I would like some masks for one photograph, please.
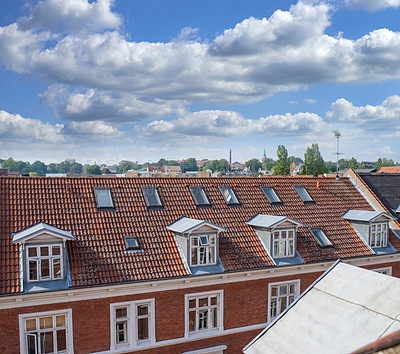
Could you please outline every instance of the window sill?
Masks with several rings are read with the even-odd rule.
[[[224,329],[220,328],[214,328],[214,329],[198,331],[196,332],[190,332],[184,336],[187,338],[193,339],[194,338],[199,339],[209,337],[209,336],[212,332],[213,334],[222,333]]]

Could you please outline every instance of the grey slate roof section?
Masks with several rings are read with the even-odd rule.
[[[370,222],[374,220],[383,215],[387,217],[389,219],[395,219],[394,217],[384,212],[378,211],[355,210],[354,210],[349,210],[341,217],[347,220],[359,221],[364,222]]]
[[[254,217],[245,223],[251,226],[265,228],[271,228],[278,225],[283,222],[285,221],[289,221],[299,226],[305,226],[304,224],[293,219],[289,217],[270,215],[258,214]]]
[[[400,292],[400,279],[346,264],[339,261],[330,268],[315,282],[286,310],[249,344],[244,349],[245,354],[266,353],[305,353],[309,354],[318,353],[349,353],[375,340],[400,329],[400,301],[398,300]]]
[[[39,233],[44,232],[48,232],[52,234],[55,234],[61,238],[67,240],[75,240],[75,236],[72,236],[71,231],[66,231],[47,224],[41,222],[23,230],[17,233],[13,233],[13,243],[18,243],[30,238]]]
[[[195,219],[184,217],[183,217],[178,220],[172,224],[166,227],[169,230],[176,233],[183,234],[188,233],[202,226],[208,226],[217,230],[222,231],[226,231],[226,229],[210,222],[202,220]]]

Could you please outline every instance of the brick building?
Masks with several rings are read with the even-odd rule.
[[[389,213],[374,210],[349,179],[290,177],[202,179],[135,178],[15,178],[2,177],[0,183],[0,352],[5,353],[43,353],[55,351],[71,353],[111,352],[176,353],[237,353],[315,280],[338,258],[352,264],[400,277],[400,245],[398,221]]]

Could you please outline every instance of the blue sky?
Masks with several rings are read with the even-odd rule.
[[[303,157],[306,147],[317,142],[325,160],[335,160],[336,143],[332,130],[342,133],[340,144],[344,158],[356,157],[360,161],[387,157],[400,162],[399,138],[400,134],[400,0],[283,1],[237,0],[199,1],[157,0],[136,1],[122,0],[44,0],[38,1],[2,0],[0,22],[0,157],[34,161],[39,159],[48,163],[74,157],[81,163],[112,163],[124,159],[141,162],[192,157],[213,159],[228,158],[231,148],[233,160],[242,161],[261,156],[265,147],[268,157],[276,158],[277,145],[284,144],[290,155]]]

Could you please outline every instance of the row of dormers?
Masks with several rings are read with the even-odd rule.
[[[66,241],[74,241],[75,237],[71,233],[43,223],[40,223],[14,234],[13,242],[20,245],[21,282],[25,292],[49,289],[44,283],[52,281],[51,290],[66,288],[69,268]],[[208,221],[182,217],[166,228],[173,233],[183,261],[189,273],[196,275],[207,273],[220,273],[224,271],[223,265],[219,258],[219,234],[227,230],[223,227],[212,223]],[[302,264],[303,260],[297,250],[297,228],[306,225],[290,217],[258,214],[245,223],[253,228],[265,250],[275,265]],[[349,210],[341,217],[347,220],[366,245],[377,254],[388,253],[394,253],[395,249],[390,244],[388,240],[389,228],[389,221],[395,218],[384,212],[357,210]],[[334,247],[322,228],[309,228],[316,242],[321,248]],[[136,236],[125,236],[124,240],[127,251],[140,249],[140,245]]]
[[[96,203],[99,210],[113,210],[115,207],[110,187],[95,187],[94,191]],[[147,208],[162,208],[163,206],[156,186],[145,186],[141,188],[146,204]],[[205,207],[212,206],[206,194],[203,186],[188,186],[196,206],[201,207]],[[230,186],[218,186],[219,189],[227,205],[232,206],[239,206],[240,203],[232,187]],[[281,200],[272,186],[265,185],[260,187],[271,205],[282,204]],[[314,201],[304,186],[300,185],[295,185],[294,188],[301,199],[304,203],[314,203]]]

